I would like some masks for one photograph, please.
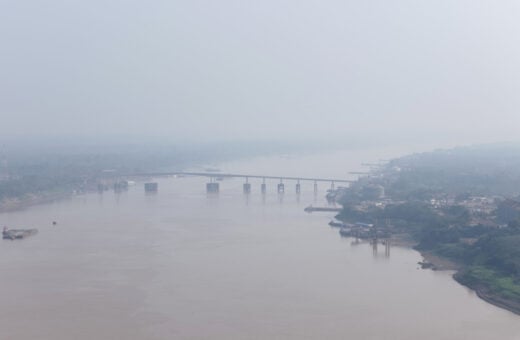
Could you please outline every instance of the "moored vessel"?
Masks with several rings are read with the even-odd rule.
[[[38,231],[38,229],[10,229],[4,226],[2,234],[3,238],[4,239],[8,239],[13,240],[18,239],[22,239],[28,236],[35,235]]]

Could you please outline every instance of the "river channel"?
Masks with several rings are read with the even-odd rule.
[[[208,196],[205,191],[206,179],[195,177],[157,179],[160,191],[153,195],[145,195],[142,182],[119,194],[110,191],[103,194],[93,193],[0,215],[0,224],[15,227],[35,227],[39,233],[26,239],[0,242],[0,339],[67,339],[442,339],[520,339],[520,317],[482,301],[475,294],[451,279],[452,272],[437,272],[419,269],[420,254],[412,249],[392,246],[388,257],[382,249],[375,255],[370,245],[339,237],[338,230],[327,226],[334,213],[306,213],[302,210],[309,205],[325,205],[323,197],[329,184],[320,184],[318,197],[313,196],[313,182],[303,183],[301,195],[294,193],[295,182],[287,181],[284,196],[278,196],[275,188],[277,181],[267,181],[267,195],[260,194],[260,180],[250,180],[253,190],[249,196],[242,193],[243,179],[226,179],[221,182],[219,196]],[[381,151],[343,151],[322,155],[272,156],[210,165],[229,172],[295,176],[351,177],[346,172],[359,170],[361,163],[400,155]]]

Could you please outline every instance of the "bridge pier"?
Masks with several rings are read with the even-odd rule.
[[[335,184],[333,180],[331,183],[331,190],[335,190]]]
[[[387,239],[385,241],[385,257],[390,257],[390,241],[391,240]]]
[[[377,238],[373,238],[372,243],[373,256],[376,257],[377,257],[378,251],[378,240]]]
[[[280,179],[280,182],[277,187],[277,191],[279,194],[283,194],[285,189],[284,186],[283,181],[282,183],[282,179]]]
[[[144,184],[144,188],[146,193],[156,193],[158,190],[158,183],[156,182],[149,182]]]
[[[266,187],[265,178],[263,178],[263,181],[261,185],[261,192],[262,194],[266,194]]]
[[[243,190],[244,194],[249,194],[251,191],[251,185],[248,181],[248,177],[246,177],[246,183],[243,184]]]
[[[314,181],[314,194],[316,195],[318,192],[318,186],[317,181]]]
[[[298,181],[295,188],[296,194],[300,194],[301,190],[301,186],[299,180]]]
[[[207,193],[219,193],[219,183],[215,182],[210,182],[206,184],[206,189]]]

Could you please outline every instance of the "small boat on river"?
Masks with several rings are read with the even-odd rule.
[[[2,234],[3,238],[4,239],[8,239],[13,240],[18,239],[22,239],[29,236],[36,234],[38,231],[38,229],[10,229],[4,226]]]
[[[342,208],[336,207],[314,207],[311,205],[304,209],[304,211],[308,213],[317,212],[341,212]]]
[[[331,220],[329,223],[329,226],[334,227],[344,227],[346,226],[343,222],[335,220]]]
[[[340,228],[339,233],[342,237],[351,237],[355,236],[350,227],[349,227],[344,226]]]

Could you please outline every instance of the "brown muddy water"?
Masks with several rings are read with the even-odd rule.
[[[276,181],[267,181],[268,193],[264,198],[260,192],[260,180],[252,180],[252,193],[246,197],[242,192],[243,179],[222,180],[219,197],[208,197],[205,192],[205,178],[159,178],[159,193],[145,196],[141,182],[124,193],[90,194],[0,215],[0,225],[39,228],[39,234],[26,239],[0,242],[0,339],[306,339],[520,339],[520,317],[482,301],[472,292],[454,281],[450,272],[436,272],[418,269],[419,253],[411,249],[393,246],[387,258],[382,248],[375,256],[369,244],[356,244],[328,226],[332,213],[304,214],[303,209],[309,204],[324,205],[323,198],[327,185],[320,185],[320,195],[314,198],[312,183],[303,183],[300,197],[294,193],[294,182],[286,182],[286,194],[281,198],[275,191]],[[327,155],[258,158],[216,165],[225,171],[274,175],[327,176],[347,177],[347,171],[358,171],[360,163],[396,155],[386,151],[358,152],[346,151]]]

